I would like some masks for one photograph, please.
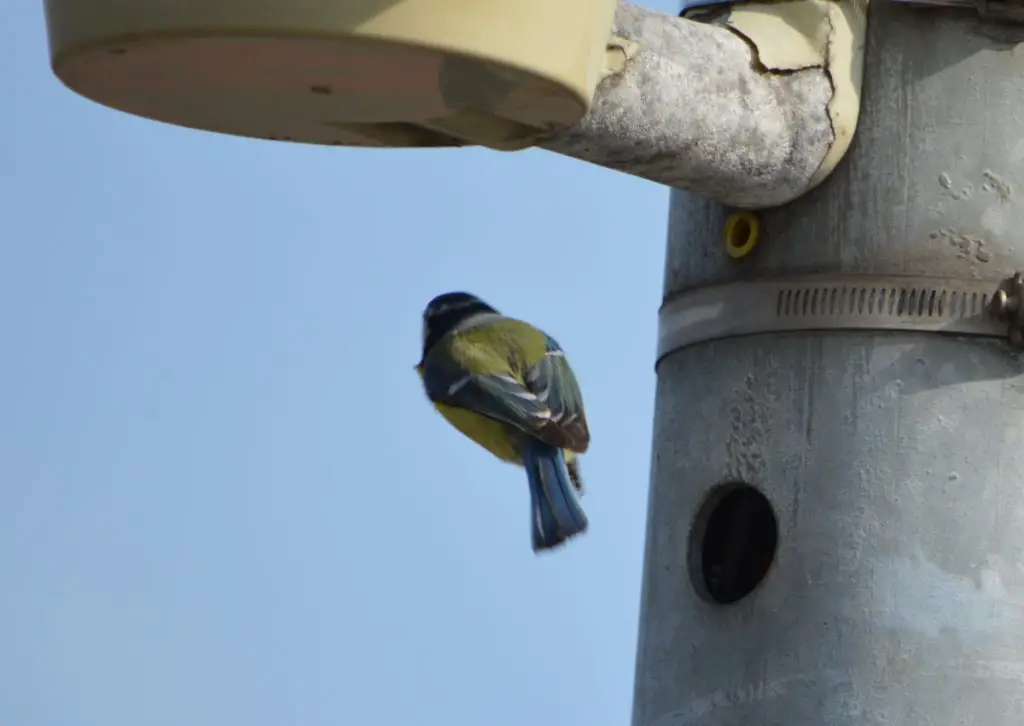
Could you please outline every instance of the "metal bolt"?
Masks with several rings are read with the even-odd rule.
[[[1024,278],[1019,272],[1005,280],[994,293],[988,307],[992,315],[1002,318],[1014,316],[1019,313],[1021,306],[1021,294],[1024,289]]]
[[[990,304],[992,313],[996,316],[1000,317],[1004,315],[1008,312],[1009,297],[1005,290],[999,288],[995,293]]]

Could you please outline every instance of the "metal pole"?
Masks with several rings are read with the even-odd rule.
[[[760,241],[746,258],[727,256],[721,237],[730,209],[682,191],[672,196],[633,723],[638,726],[887,726],[898,724],[1020,726],[1024,717],[1024,366],[984,311],[998,282],[1024,265],[1024,29],[983,23],[974,11],[876,2],[870,8],[860,123],[848,156],[824,184],[792,204],[760,213]]]

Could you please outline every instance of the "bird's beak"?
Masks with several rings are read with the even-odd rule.
[[[415,370],[422,376],[423,372],[424,365],[422,360],[415,365]]]

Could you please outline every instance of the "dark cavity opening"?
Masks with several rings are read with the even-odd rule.
[[[770,503],[764,495],[752,486],[742,483],[730,483],[718,487],[710,493],[698,513],[691,535],[689,559],[691,578],[700,595],[714,603],[727,604],[735,603],[750,594],[764,579],[773,561],[778,543],[778,530],[777,521]]]

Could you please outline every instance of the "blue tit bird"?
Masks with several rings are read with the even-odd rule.
[[[588,521],[576,494],[584,492],[578,457],[588,450],[590,435],[579,385],[562,349],[554,339],[526,322],[506,317],[474,295],[463,292],[449,292],[431,299],[423,314],[423,354],[417,366],[428,398],[451,425],[501,460],[525,467],[529,486],[532,517],[532,544],[535,552],[550,549],[587,530]]]

